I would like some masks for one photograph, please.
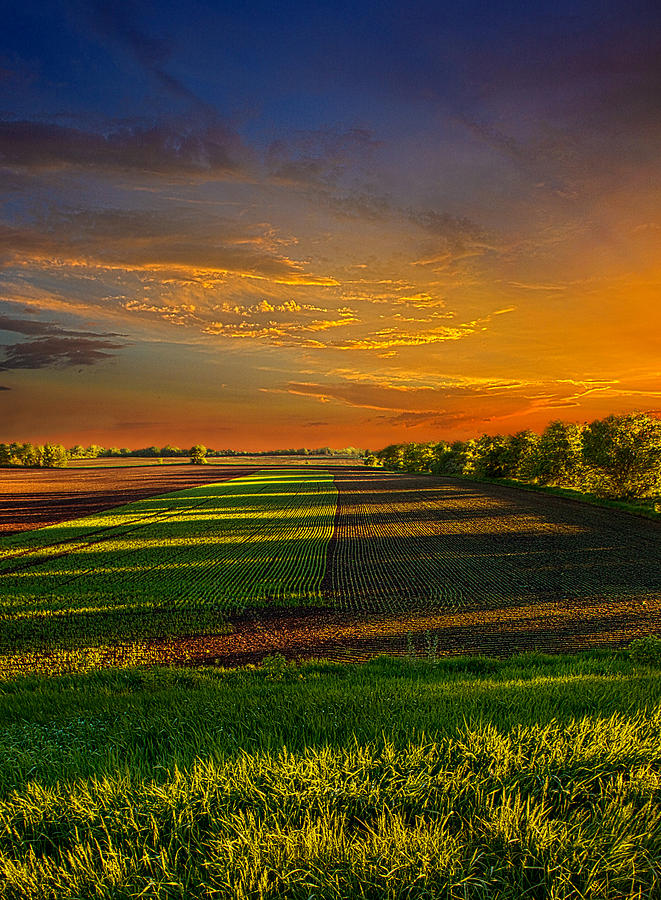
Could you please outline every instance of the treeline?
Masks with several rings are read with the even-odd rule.
[[[353,447],[349,447],[338,449],[327,447],[311,448],[283,449],[260,451],[228,450],[207,451],[207,455],[218,456],[226,456],[230,457],[237,456],[291,456],[314,457],[335,457],[361,459],[365,456],[365,451],[361,449]]]
[[[95,445],[91,445],[87,447],[76,445],[66,451],[69,459],[128,457],[155,458],[166,458],[191,457],[194,448],[181,448],[169,445],[161,447],[154,446],[137,449],[119,448],[115,447],[105,448]],[[364,450],[352,447],[337,449],[326,447],[319,448],[277,449],[273,450],[257,451],[229,449],[215,449],[205,448],[205,457],[232,457],[255,456],[259,457],[268,456],[337,457],[361,459],[364,455]],[[193,445],[199,447],[203,445]]]
[[[50,467],[65,467],[68,462],[67,452],[63,445],[49,443],[42,445],[37,445],[30,443],[0,443],[0,466]]]
[[[41,445],[29,443],[14,442],[0,444],[0,466],[41,467],[65,467],[69,460],[124,457],[165,459],[166,458],[190,458],[194,461],[199,461],[200,457],[285,456],[316,457],[336,457],[360,459],[364,456],[364,451],[353,447],[338,449],[326,447],[311,449],[306,448],[262,451],[246,451],[227,449],[210,449],[197,445],[191,448],[181,448],[169,445],[161,447],[154,446],[136,449],[112,447],[108,448],[93,444],[87,446],[77,445],[67,448],[60,444],[49,443]]]
[[[512,435],[486,435],[466,441],[393,444],[364,458],[367,465],[382,465],[405,472],[517,480],[529,483],[575,489],[607,498],[628,500],[658,496],[661,492],[661,419],[642,413],[613,416],[584,425],[554,421],[540,435],[528,430]]]

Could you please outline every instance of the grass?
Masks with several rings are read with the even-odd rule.
[[[160,897],[415,898],[651,898],[658,895],[661,858],[661,680],[657,669],[636,662],[624,651],[554,657],[530,654],[506,660],[458,657],[434,661],[379,658],[359,667],[317,662],[294,667],[275,657],[256,670],[107,670],[76,676],[15,678],[0,682],[0,880],[6,898]]]

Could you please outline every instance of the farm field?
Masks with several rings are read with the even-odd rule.
[[[578,604],[599,599],[621,601],[631,596],[650,600],[661,595],[661,523],[644,520],[621,512],[493,484],[479,484],[456,479],[354,472],[335,474],[339,506],[323,591],[347,608],[364,610],[405,609],[416,603],[459,609],[472,605],[488,608],[537,602],[569,600]]]
[[[48,653],[62,647],[77,655],[82,647],[98,647],[100,642],[144,638],[159,639],[173,635],[225,630],[229,614],[268,602],[291,606],[319,601],[319,585],[325,569],[325,550],[332,533],[337,498],[331,474],[264,470],[257,474],[143,500],[96,515],[5,538],[0,547],[0,585],[3,619],[0,647],[14,658],[26,652]]]
[[[257,661],[275,651],[291,659],[321,655],[340,660],[364,660],[379,653],[432,657],[470,651],[503,655],[527,649],[564,650],[623,645],[631,639],[661,630],[661,558],[658,523],[613,511],[493,485],[371,471],[272,467],[248,474],[218,470],[226,480],[157,496],[38,530],[5,536],[0,542],[0,672],[91,669],[98,666],[167,663],[232,665]]]
[[[0,468],[0,536],[39,528],[91,514],[150,496],[212,482],[218,482],[254,471],[254,467],[178,465],[49,469]]]
[[[0,881],[7,900],[80,900],[84,897],[371,898],[448,898],[651,900],[658,892],[661,857],[661,688],[659,648],[625,650],[618,647],[660,629],[658,523],[539,495],[463,482],[353,470],[271,467],[139,500],[39,529],[0,538]]]
[[[238,456],[209,456],[207,465],[240,467],[255,466],[260,468],[266,466],[306,466],[355,467],[360,462],[354,458],[315,456],[304,457],[293,455],[289,456],[285,455],[242,455]],[[161,460],[151,457],[100,457],[92,459],[78,459],[70,460],[68,465],[72,468],[122,468],[136,466],[189,465],[188,457],[178,458],[170,458],[166,457]]]

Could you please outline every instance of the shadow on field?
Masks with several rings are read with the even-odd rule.
[[[588,603],[581,605],[556,602],[490,610],[474,609],[455,613],[418,609],[392,614],[357,615],[329,610],[296,609],[290,610],[254,610],[244,616],[232,618],[233,633],[224,635],[199,635],[150,642],[150,649],[165,664],[202,665],[216,664],[229,667],[259,662],[268,655],[280,654],[289,659],[326,658],[341,661],[363,661],[382,653],[427,659],[459,654],[475,653],[503,657],[524,651],[569,652],[592,648],[623,646],[633,639],[661,629],[661,599],[651,600],[632,599],[608,604]]]

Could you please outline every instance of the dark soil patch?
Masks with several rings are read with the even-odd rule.
[[[380,654],[407,656],[413,659],[430,659],[459,654],[480,654],[501,657],[527,651],[567,653],[588,649],[623,647],[633,639],[661,629],[661,602],[660,598],[654,601],[631,600],[608,604],[593,603],[580,606],[567,602],[554,602],[491,610],[471,609],[457,613],[414,609],[402,614],[356,614],[326,610],[257,610],[233,620],[234,632],[226,635],[204,635],[173,638],[150,642],[150,648],[164,664],[187,665],[221,665],[227,667],[259,663],[267,656],[278,654],[290,660],[326,658],[338,661],[363,661]]]
[[[339,492],[336,520],[322,592],[330,604],[355,610],[398,611],[422,601],[461,610],[477,605],[488,608],[554,601],[576,603],[661,598],[661,523],[614,510],[500,485],[478,484],[455,479],[404,475],[335,473],[335,482]]]

